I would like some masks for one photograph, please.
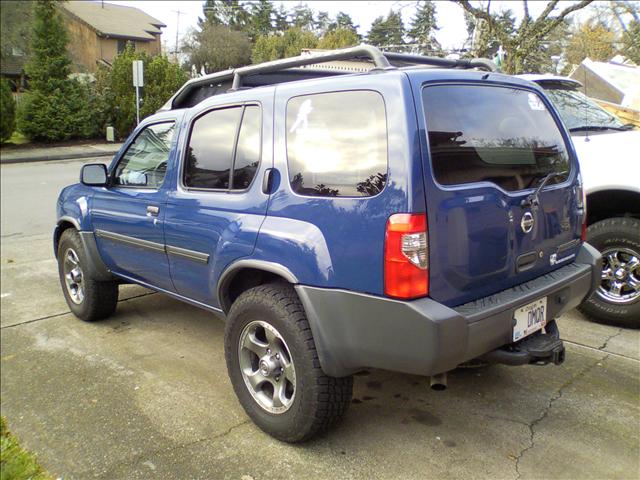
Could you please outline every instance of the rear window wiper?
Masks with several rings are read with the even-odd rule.
[[[628,124],[620,127],[616,126],[587,125],[570,128],[569,130],[570,132],[591,131],[603,131],[610,130],[621,131],[625,131],[633,128],[634,125]]]
[[[522,200],[521,205],[523,207],[537,206],[539,204],[539,200],[538,196],[541,191],[548,182],[550,180],[554,178],[562,176],[568,173],[568,171],[563,171],[559,172],[551,172],[544,176],[536,190],[530,194],[524,199]]]

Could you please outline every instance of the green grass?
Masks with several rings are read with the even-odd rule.
[[[0,416],[0,480],[51,480],[52,478],[48,473],[39,466],[34,455],[24,450],[20,447],[16,438],[8,431],[5,418]]]

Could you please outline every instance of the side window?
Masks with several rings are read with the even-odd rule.
[[[388,160],[387,155],[387,129],[384,103],[380,94],[372,91],[350,91],[318,94],[296,97],[290,100],[287,106],[287,151],[290,183],[293,190],[302,195],[335,197],[340,196],[363,197],[376,195],[384,189],[387,179]]]
[[[211,111],[195,120],[190,134],[184,171],[184,183],[187,188],[194,188],[225,190],[242,190],[248,188],[255,174],[260,161],[261,129],[261,119],[260,108],[254,104],[244,107],[234,107]]]
[[[148,188],[158,188],[164,180],[175,127],[174,122],[168,122],[151,125],[143,129],[127,150],[117,165],[114,174],[114,184],[122,186],[132,186]]]
[[[251,105],[246,107],[243,118],[241,128],[239,134],[233,171],[233,183],[232,188],[236,190],[243,190],[249,187],[255,175],[260,159],[261,137],[261,116],[259,106]]]

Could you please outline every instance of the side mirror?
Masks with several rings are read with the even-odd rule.
[[[80,182],[85,185],[90,186],[106,186],[108,182],[108,177],[106,165],[102,164],[87,164],[82,166],[80,174]]]

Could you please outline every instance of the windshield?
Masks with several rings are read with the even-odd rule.
[[[600,127],[618,129],[624,129],[624,124],[613,115],[609,113],[581,92],[571,88],[555,86],[551,88],[545,86],[545,92],[558,110],[561,117],[566,126],[570,130],[592,127]]]

